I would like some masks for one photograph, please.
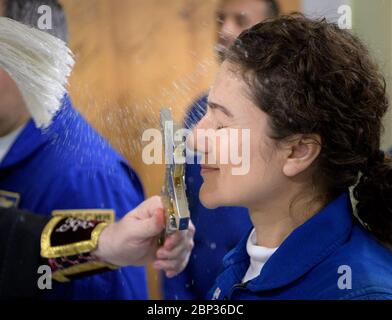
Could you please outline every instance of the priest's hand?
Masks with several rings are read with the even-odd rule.
[[[194,245],[193,238],[195,229],[191,222],[188,230],[179,231],[167,237],[162,247],[158,248],[158,239],[165,227],[164,220],[164,209],[160,196],[155,196],[146,200],[116,223],[110,224],[104,229],[100,235],[97,248],[93,253],[97,257],[105,262],[119,266],[136,265],[144,265],[148,263],[153,263],[154,268],[165,271],[167,277],[173,277],[182,271],[188,263],[191,251]]]

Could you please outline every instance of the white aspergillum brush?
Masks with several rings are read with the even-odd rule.
[[[70,75],[74,62],[73,54],[66,44],[61,40],[49,34],[5,17],[0,17],[0,68],[7,72],[17,85],[37,127],[41,128],[45,128],[49,126],[55,113],[61,108],[61,101],[65,93],[69,75]]]

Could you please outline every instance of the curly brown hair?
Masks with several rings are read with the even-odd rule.
[[[392,161],[380,151],[380,136],[383,130],[382,119],[388,108],[385,80],[366,48],[356,36],[323,19],[311,20],[297,13],[291,15],[266,20],[243,32],[227,53],[226,59],[240,68],[251,90],[253,100],[269,117],[269,124],[273,132],[272,137],[278,141],[298,133],[320,135],[322,142],[321,152],[315,164],[317,169],[313,178],[321,189],[326,191],[328,199],[332,199],[355,184],[354,195],[358,201],[357,208],[358,216],[362,223],[382,242],[392,244]]]

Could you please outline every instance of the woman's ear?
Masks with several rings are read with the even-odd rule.
[[[285,154],[284,164],[282,169],[284,174],[288,177],[293,177],[304,171],[309,168],[321,152],[321,139],[319,135],[315,134],[303,134],[299,135],[296,135],[288,139],[284,146]]]

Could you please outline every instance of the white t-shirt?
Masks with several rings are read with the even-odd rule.
[[[23,129],[24,127],[24,125],[19,128],[8,134],[6,136],[0,137],[0,163],[3,161],[8,152],[12,146]]]
[[[268,248],[256,245],[257,242],[255,229],[253,229],[249,236],[247,243],[247,252],[250,257],[250,265],[242,281],[244,283],[253,279],[260,275],[262,269],[264,265],[267,261],[273,254],[278,248]]]

